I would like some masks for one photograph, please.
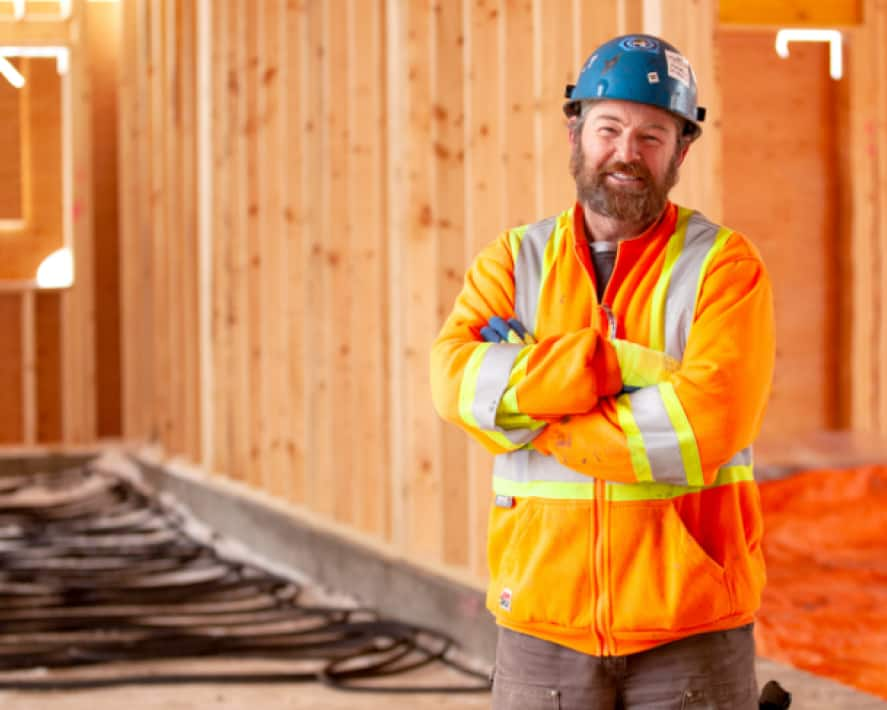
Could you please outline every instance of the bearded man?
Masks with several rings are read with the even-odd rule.
[[[768,396],[775,354],[771,288],[758,252],[745,237],[667,199],[682,163],[701,131],[695,77],[686,59],[669,43],[649,35],[630,35],[605,42],[585,63],[565,105],[577,202],[558,215],[508,230],[476,257],[431,353],[432,389],[436,410],[495,454],[488,548],[490,580],[486,604],[500,626],[492,696],[494,709],[724,708],[746,710],[758,707],[752,624],[765,578],[761,547],[762,523],[751,452]]]

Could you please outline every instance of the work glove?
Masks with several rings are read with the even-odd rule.
[[[515,318],[511,318],[507,322],[502,318],[498,316],[494,316],[488,321],[488,325],[481,328],[480,334],[486,342],[499,343],[503,342],[517,344],[523,344],[528,345],[537,343],[532,334]]]
[[[616,352],[622,377],[624,392],[631,392],[644,387],[658,384],[679,369],[680,363],[675,359],[665,353],[622,339],[612,339],[611,342]]]

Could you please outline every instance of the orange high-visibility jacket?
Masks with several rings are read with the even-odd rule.
[[[751,444],[759,430],[775,360],[771,286],[758,252],[742,235],[711,223],[697,213],[670,203],[657,223],[640,236],[620,242],[612,276],[600,304],[588,255],[581,207],[577,205],[555,217],[507,231],[478,255],[431,353],[433,399],[441,417],[459,425],[496,455],[488,545],[490,577],[487,605],[502,626],[598,656],[634,653],[693,634],[736,627],[752,621],[765,579],[759,494],[753,478]],[[671,354],[681,365],[658,383],[624,395],[613,337]],[[479,332],[492,316],[516,317],[536,336],[537,344],[484,343]]]

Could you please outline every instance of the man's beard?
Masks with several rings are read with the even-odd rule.
[[[631,224],[646,225],[655,220],[663,211],[670,191],[678,181],[678,154],[677,149],[669,162],[668,169],[661,183],[657,182],[647,167],[639,161],[628,163],[616,161],[597,169],[586,165],[585,156],[581,143],[577,143],[572,151],[570,163],[571,173],[576,183],[578,201],[598,214]],[[643,179],[644,185],[642,189],[620,189],[607,183],[606,174],[618,172]]]

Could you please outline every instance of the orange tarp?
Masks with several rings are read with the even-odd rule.
[[[759,654],[887,698],[887,466],[873,466],[855,469],[813,471],[760,485],[765,521],[764,551],[769,575],[757,624],[757,637]]]

